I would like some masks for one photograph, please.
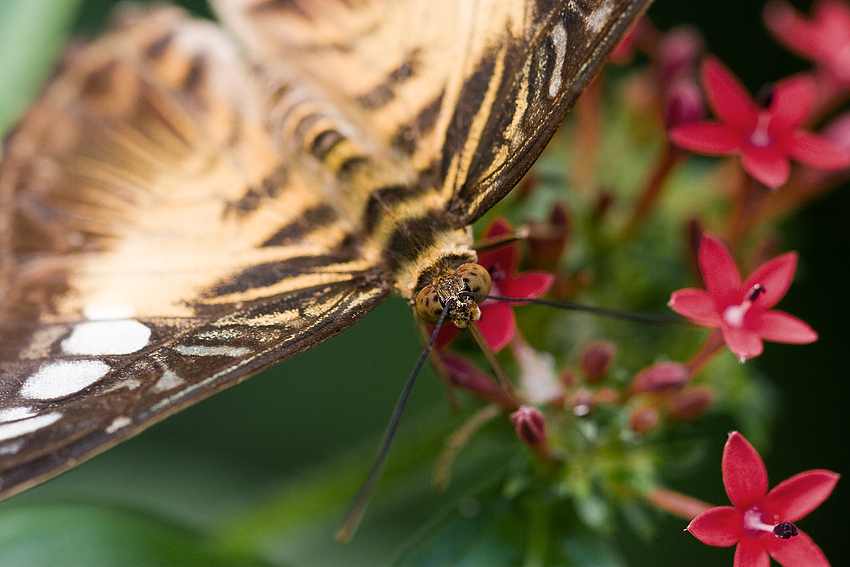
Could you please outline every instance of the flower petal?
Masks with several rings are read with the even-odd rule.
[[[820,169],[840,169],[850,166],[850,153],[827,138],[802,130],[797,130],[793,135],[791,143],[788,149],[790,157],[801,163]]]
[[[771,188],[775,189],[785,184],[790,176],[790,164],[787,156],[778,152],[747,146],[741,154],[741,163],[744,170],[751,176],[758,181]]]
[[[725,155],[737,152],[741,147],[743,142],[739,132],[722,123],[701,121],[681,124],[671,129],[668,134],[671,141],[682,148],[695,152],[711,155]]]
[[[773,128],[792,131],[799,127],[810,115],[814,106],[817,95],[817,88],[813,79],[806,75],[796,75],[777,83],[773,88],[773,96],[769,110]]]
[[[440,327],[440,329],[434,345],[434,349],[441,349],[449,344],[460,334],[460,330],[453,324],[447,321]],[[429,326],[429,332],[433,332],[434,326]]]
[[[753,330],[740,328],[733,328],[725,325],[722,329],[723,339],[727,346],[742,362],[746,360],[760,355],[763,351],[763,343],[760,335]]]
[[[515,333],[516,325],[514,315],[511,308],[507,303],[501,302],[493,302],[486,305],[482,305],[482,315],[481,320],[477,323],[485,339],[493,351],[497,352],[509,344]]]
[[[799,319],[781,311],[773,310],[762,313],[749,324],[749,328],[763,338],[775,342],[797,344],[806,344],[816,341],[818,337],[817,333],[807,324]]]
[[[556,277],[550,273],[542,271],[534,270],[512,277],[510,277],[499,284],[499,289],[506,297],[529,298],[535,298],[543,295],[553,286]]]
[[[501,284],[501,282],[511,277],[517,265],[519,250],[517,244],[510,244],[498,247],[488,251],[479,253],[478,263],[482,266],[487,269],[490,274],[494,284],[498,288]]]
[[[760,539],[750,538],[744,538],[737,546],[734,559],[734,567],[769,567],[770,557],[764,545]]]
[[[745,131],[751,129],[756,120],[758,111],[749,94],[743,85],[731,71],[717,59],[713,57],[708,57],[702,66],[702,77],[710,104],[715,113],[722,122],[727,123],[736,129]]]
[[[723,324],[721,318],[717,310],[716,303],[712,295],[708,292],[704,290],[688,288],[674,292],[671,296],[668,306],[678,313],[690,319],[694,322],[699,325],[711,327],[719,327]]]
[[[485,238],[493,238],[507,234],[510,234],[513,230],[508,222],[502,218],[495,218],[485,234]]]
[[[798,255],[794,252],[790,252],[769,260],[757,268],[745,281],[743,285],[744,290],[748,291],[757,284],[763,285],[764,291],[753,304],[765,309],[772,307],[784,296],[790,286],[796,271]]]
[[[767,513],[777,515],[780,521],[794,522],[805,516],[828,498],[835,486],[840,476],[836,473],[825,470],[811,470],[796,475],[782,482],[770,491],[765,500],[765,509]]]
[[[788,2],[770,1],[764,11],[765,23],[772,33],[783,43],[793,51],[801,55],[811,55],[817,51],[817,42],[812,25],[805,19]]]
[[[785,540],[778,538],[771,538],[766,542],[769,554],[778,562],[785,567],[830,567],[830,564],[819,547],[804,532],[800,531],[797,536]]]
[[[768,481],[766,469],[762,460],[756,451],[744,437],[739,432],[732,432],[729,437],[725,446],[722,459],[723,481],[729,498],[738,510],[745,510],[761,502],[767,492]]]
[[[708,233],[704,233],[701,240],[698,256],[699,268],[708,292],[717,300],[730,300],[729,296],[739,294],[741,286],[741,278],[734,260],[725,245],[718,239]]]
[[[741,514],[735,508],[727,507],[714,507],[700,514],[690,522],[686,529],[702,542],[708,545],[725,547],[730,546],[738,542],[742,535],[743,520]]]

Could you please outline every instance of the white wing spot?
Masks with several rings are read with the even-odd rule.
[[[185,383],[185,380],[178,375],[173,371],[169,369],[166,369],[162,376],[153,387],[152,390],[158,393],[167,391],[177,387]]]
[[[551,37],[555,51],[556,58],[554,68],[550,77],[550,81],[548,89],[548,93],[550,97],[555,97],[560,90],[562,79],[563,67],[567,49],[567,33],[563,25],[559,24],[552,30]]]
[[[202,346],[196,345],[192,346],[186,345],[177,345],[173,349],[179,353],[188,356],[229,356],[234,357],[248,354],[252,351],[247,347],[217,346]]]
[[[28,418],[37,415],[34,411],[26,407],[13,407],[0,411],[0,423]]]
[[[11,439],[27,433],[30,433],[47,426],[59,420],[62,416],[61,412],[50,413],[0,425],[0,441]],[[13,451],[9,451],[14,452],[21,447],[16,447]]]
[[[111,423],[106,429],[105,432],[108,434],[112,434],[119,430],[128,426],[132,423],[131,419],[125,416],[120,416],[122,417],[115,418]]]
[[[105,362],[94,360],[81,360],[77,361],[61,361],[49,363],[42,366],[37,372],[26,379],[21,388],[20,393],[22,397],[34,399],[54,399],[64,397],[79,391],[96,382],[109,372],[110,368]]]
[[[13,442],[0,446],[0,456],[4,455],[13,454],[17,453],[23,446],[25,441],[20,440],[19,441]]]
[[[74,328],[70,336],[61,343],[62,350],[67,354],[74,355],[108,355],[129,354],[144,348],[148,343],[151,333],[151,329],[136,320],[109,320],[105,321],[92,321],[78,324]]]
[[[614,7],[610,2],[606,2],[604,5],[599,7],[587,20],[587,26],[594,33],[599,33],[602,29],[611,19],[611,14]]]

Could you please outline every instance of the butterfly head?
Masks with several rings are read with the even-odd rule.
[[[462,265],[454,271],[445,273],[435,277],[431,285],[424,287],[417,296],[416,305],[419,316],[429,324],[436,323],[442,311],[448,306],[447,316],[460,328],[466,328],[471,321],[478,321],[482,315],[478,305],[484,299],[479,296],[473,297],[468,293],[485,294],[489,293],[491,286],[491,278],[489,273],[481,264],[467,263]]]

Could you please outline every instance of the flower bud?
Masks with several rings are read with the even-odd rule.
[[[546,425],[545,418],[541,412],[535,408],[527,405],[522,405],[518,410],[510,414],[510,418],[514,425],[518,436],[527,444],[532,447],[538,445],[546,440]]]
[[[677,126],[702,120],[705,116],[705,105],[702,92],[693,80],[689,78],[683,78],[675,81],[664,92],[662,96],[662,106],[661,110],[663,124],[668,131]]]
[[[658,363],[640,372],[633,381],[634,388],[639,391],[653,393],[674,393],[679,391],[683,388],[690,378],[690,372],[685,366],[675,363]]]
[[[689,419],[701,414],[710,407],[713,401],[713,395],[711,391],[706,388],[697,388],[676,395],[672,403],[671,408],[675,416],[681,419]]]
[[[664,34],[659,41],[655,52],[659,78],[662,88],[666,89],[666,85],[683,76],[696,77],[699,64],[703,54],[703,39],[698,31],[688,26],[683,26],[674,29]]]
[[[613,344],[605,342],[599,342],[590,345],[584,350],[581,360],[583,368],[589,381],[593,382],[601,378],[609,368],[612,359],[615,352],[615,348]]]
[[[658,411],[653,407],[648,407],[636,411],[632,414],[629,421],[631,429],[635,432],[642,435],[646,434],[654,428],[658,421],[659,417]]]
[[[494,401],[504,406],[510,406],[512,402],[493,382],[489,377],[465,359],[452,354],[442,353],[440,359],[448,377],[452,383],[465,389],[478,396]]]

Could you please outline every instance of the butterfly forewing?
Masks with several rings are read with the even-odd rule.
[[[265,131],[259,90],[234,47],[213,24],[191,21],[180,12],[165,9],[151,14],[127,14],[116,31],[99,41],[69,53],[45,93],[6,144],[0,180],[4,212],[2,317],[0,325],[0,479],[0,491],[15,492],[44,474],[53,473],[172,412],[278,360],[305,350],[351,325],[391,291],[386,279],[353,248],[341,244],[348,234],[328,207],[318,223],[303,220],[326,203],[310,185],[316,181]]]
[[[649,2],[641,0],[525,1],[481,0],[462,2],[452,0],[328,2],[257,0],[215,1],[218,11],[258,60],[283,61],[333,92],[344,95],[342,103],[369,129],[384,152],[404,155],[419,177],[434,185],[450,203],[446,210],[455,226],[465,226],[478,219],[514,186],[534,162],[577,97],[595,75],[613,45]]]
[[[216,3],[222,19],[244,43],[247,53],[214,24],[195,20],[172,8],[126,12],[106,37],[69,50],[43,94],[5,144],[0,179],[0,496],[10,495],[64,469],[168,415],[275,362],[304,351],[350,326],[394,289],[410,300],[432,266],[473,260],[468,225],[505,194],[537,157],[569,106],[647,0],[551,2],[433,0],[428,2],[224,0]]]

